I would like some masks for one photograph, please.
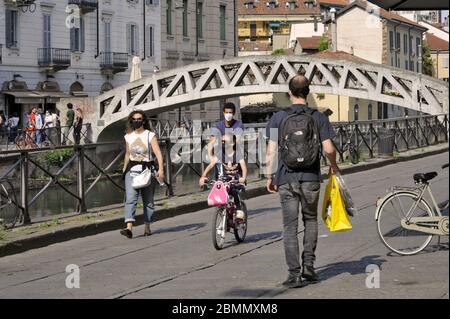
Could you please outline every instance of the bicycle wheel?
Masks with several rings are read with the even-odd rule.
[[[11,182],[5,180],[0,183],[0,219],[2,224],[7,228],[12,228],[17,223],[23,223],[21,211],[18,206],[17,202],[16,193]]]
[[[225,207],[220,206],[222,207],[218,207],[214,215],[213,214],[212,233],[212,239],[214,247],[218,250],[222,249],[225,241],[226,227],[226,211]]]
[[[26,143],[25,144],[25,139],[22,135],[18,135],[20,136],[17,136],[15,140],[15,145],[16,143],[17,148],[22,149],[24,148]]]
[[[244,241],[246,235],[247,229],[247,208],[245,203],[241,200],[241,208],[244,213],[244,217],[243,219],[235,220],[234,227],[234,235],[236,239],[239,243]]]
[[[379,209],[379,213],[377,223],[379,234],[383,243],[391,250],[401,255],[412,255],[417,253],[424,249],[431,241],[432,235],[415,230],[404,229],[401,224],[401,220],[405,218],[407,214],[412,208],[417,201],[417,194],[409,192],[400,192],[393,194],[383,201]],[[422,198],[414,210],[409,216],[412,217],[419,217],[434,216],[430,205]]]

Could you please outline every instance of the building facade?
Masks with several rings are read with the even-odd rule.
[[[178,0],[163,0],[161,4],[161,49],[163,53],[161,60],[161,70],[165,70],[184,66],[189,64],[232,57],[237,56],[237,32],[235,22],[235,1],[217,0]],[[223,115],[221,109],[226,100],[222,100],[196,105],[187,105],[179,110],[162,113],[157,117],[173,122],[200,119],[204,121],[215,121]],[[229,99],[230,101],[238,103],[238,99]]]
[[[431,53],[431,57],[433,61],[433,76],[448,82],[449,80],[449,43],[447,37],[447,41],[442,39],[438,37],[433,34],[427,32],[425,40],[430,48]]]
[[[346,52],[374,63],[383,64],[412,71],[421,73],[421,65],[419,59],[419,52],[422,45],[423,34],[427,29],[415,22],[394,13],[369,5],[366,1],[356,0],[337,13],[336,17],[337,39],[337,50]],[[399,117],[416,114],[416,112],[397,106],[380,103],[377,103],[377,113],[379,118],[386,118]],[[358,27],[358,32],[353,32],[356,24]]]
[[[2,88],[0,95],[0,107],[8,115],[15,113],[22,115],[34,106],[39,106],[45,109],[54,108],[60,97],[69,97],[94,96],[129,82],[131,69],[131,60],[135,55],[140,58],[142,76],[151,75],[156,66],[161,65],[161,53],[160,6],[158,0],[91,0],[87,1],[71,0],[34,0],[34,12],[21,10],[12,0],[0,0],[0,38],[1,50],[0,81]]]

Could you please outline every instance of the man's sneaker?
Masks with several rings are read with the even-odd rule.
[[[314,283],[318,282],[318,277],[315,271],[313,266],[309,265],[305,265],[303,266],[302,277],[305,279],[309,282]]]
[[[236,218],[239,219],[243,219],[245,218],[245,214],[244,211],[240,210],[237,210],[236,213]]]
[[[290,288],[300,288],[306,285],[306,283],[302,281],[302,280],[300,275],[297,275],[289,274],[288,278],[281,284],[284,286]]]

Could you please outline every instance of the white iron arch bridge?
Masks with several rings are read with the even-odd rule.
[[[151,116],[183,106],[224,98],[263,93],[287,93],[289,79],[299,73],[304,74],[311,82],[311,93],[326,93],[371,100],[392,104],[434,115],[448,113],[449,101],[449,86],[447,82],[420,74],[387,66],[370,63],[356,63],[351,61],[317,58],[310,56],[248,56],[193,64],[159,73],[108,91],[95,99],[95,105],[97,124],[92,126],[93,141],[103,140],[102,135],[106,128],[122,122],[133,109],[141,109]]]

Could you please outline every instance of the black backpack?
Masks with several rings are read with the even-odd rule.
[[[279,149],[283,163],[291,170],[299,170],[309,168],[315,164],[319,158],[319,154],[321,150],[321,142],[318,127],[316,122],[312,115],[316,110],[312,109],[294,110],[292,107],[286,111],[287,115],[283,120],[280,127]]]

